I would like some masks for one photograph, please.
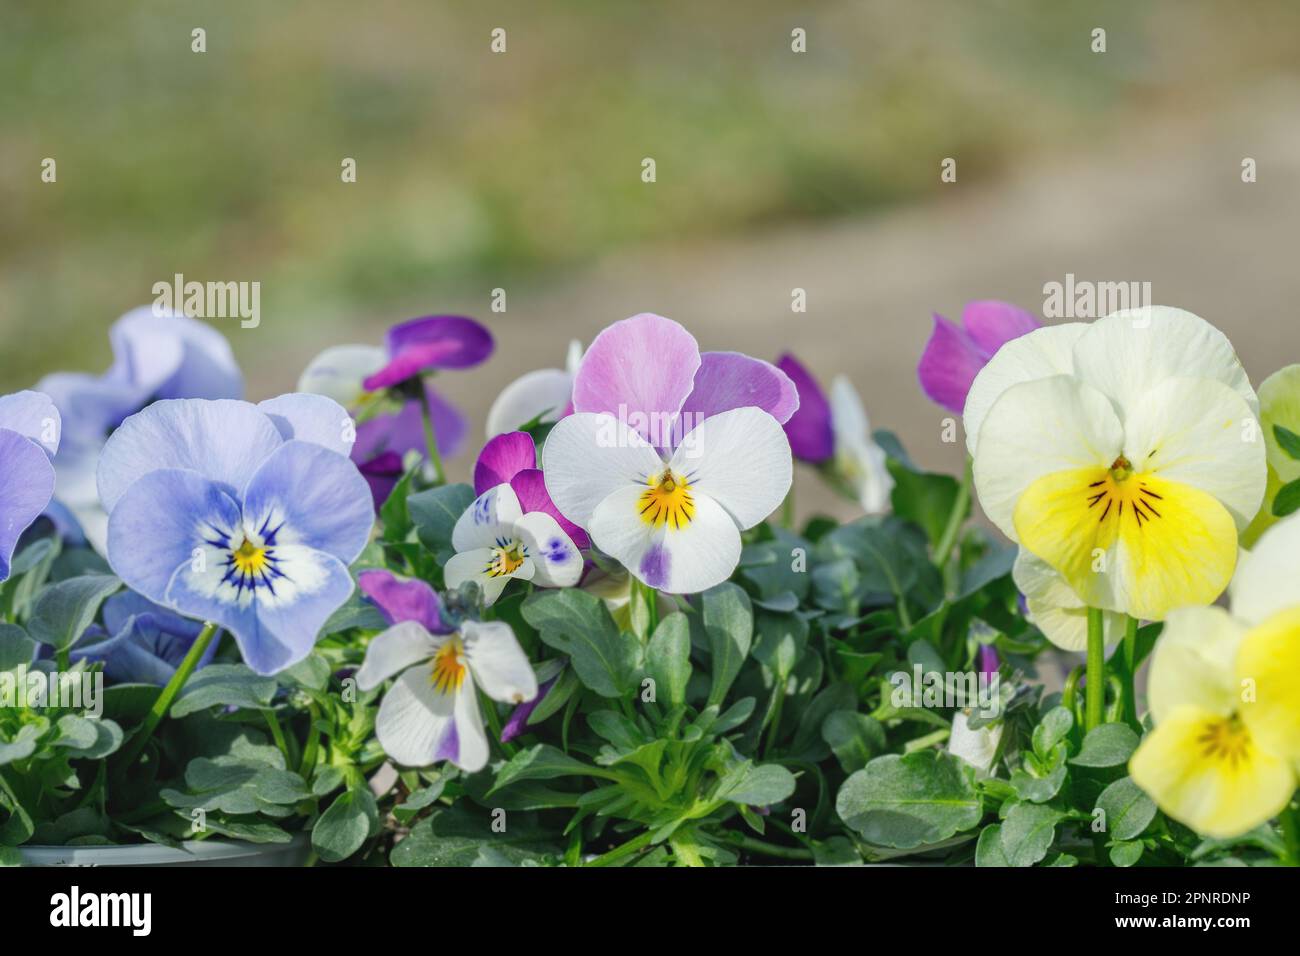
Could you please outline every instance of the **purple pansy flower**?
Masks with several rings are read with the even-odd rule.
[[[202,630],[202,623],[183,617],[133,592],[124,591],[109,598],[102,607],[103,627],[93,626],[71,653],[72,659],[103,663],[105,678],[114,683],[143,683],[163,686],[170,680]],[[210,661],[218,646],[214,640],[206,649],[197,665],[201,668]]]
[[[508,483],[515,492],[524,513],[543,512],[553,517],[578,549],[590,547],[590,540],[585,531],[563,516],[547,493],[543,473],[537,468],[536,446],[531,436],[524,432],[507,432],[489,440],[480,453],[474,469],[474,491],[477,496],[500,484]]]
[[[357,579],[359,588],[378,608],[391,625],[407,621],[416,621],[432,634],[444,634],[454,630],[444,619],[444,607],[439,595],[428,583],[417,579],[403,579],[386,570],[368,570],[360,573]]]
[[[388,361],[379,369],[365,378],[364,387],[370,391],[395,387],[426,372],[441,369],[464,369],[480,364],[492,354],[494,343],[490,331],[473,319],[459,316],[431,316],[407,321],[391,327],[386,336]]]
[[[185,398],[239,398],[243,391],[242,377],[226,338],[210,325],[181,314],[157,313],[149,305],[132,310],[117,320],[108,332],[114,361],[103,375],[68,372],[53,373],[42,378],[36,387],[50,396],[62,415],[64,432],[61,452],[56,461],[56,521],[62,530],[69,527],[69,514],[91,545],[103,554],[106,544],[107,517],[100,506],[95,484],[96,463],[107,436],[125,419],[156,399]]]
[[[55,470],[50,460],[59,449],[61,428],[60,413],[47,395],[31,391],[22,391],[0,397],[0,582],[8,578],[14,551],[22,532],[34,522],[48,506],[55,488]]]
[[[968,392],[976,376],[1003,344],[1040,327],[1040,323],[1029,313],[1009,303],[990,300],[968,303],[962,311],[961,326],[949,322],[939,315],[934,315],[934,328],[918,365],[918,376],[922,389],[931,400],[957,414],[962,414]]]
[[[247,664],[260,674],[273,674],[306,657],[325,621],[348,597],[354,587],[347,567],[367,545],[374,517],[364,480],[348,457],[351,419],[336,402],[319,395],[289,394],[255,405],[239,401],[164,400],[127,419],[110,437],[100,458],[97,479],[101,499],[108,514],[108,560],[114,571],[135,591],[188,617],[214,622],[232,633]]]

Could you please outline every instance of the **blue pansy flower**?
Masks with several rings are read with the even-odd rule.
[[[106,443],[96,475],[100,497],[108,516],[108,561],[116,573],[135,591],[186,616],[213,622],[232,632],[246,663],[258,673],[272,675],[308,655],[324,622],[351,594],[354,584],[347,569],[367,544],[374,517],[367,484],[347,455],[354,433],[349,415],[335,401],[318,395],[290,394],[255,405],[238,400],[163,400],[124,421]]]
[[[114,683],[143,683],[163,686],[170,680],[202,630],[202,623],[184,617],[133,592],[121,592],[107,600],[102,609],[104,627],[94,626],[72,653],[72,659],[103,663],[105,678]],[[211,642],[198,663],[200,668],[210,661],[217,647],[217,642]]]
[[[55,483],[55,472],[50,459],[58,449],[61,429],[59,412],[48,396],[33,391],[22,391],[0,397],[0,582],[8,578],[14,551],[21,533],[40,515],[50,502]]]
[[[66,537],[78,538],[81,534],[102,554],[106,547],[107,517],[100,506],[95,479],[98,457],[107,437],[123,420],[155,400],[174,398],[240,398],[243,391],[242,377],[226,338],[212,326],[184,315],[155,312],[148,306],[135,309],[115,321],[108,334],[115,360],[103,375],[73,372],[47,374],[36,386],[51,397],[63,417],[63,448],[56,462],[56,501],[49,513]]]

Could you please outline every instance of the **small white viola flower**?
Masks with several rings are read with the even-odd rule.
[[[518,496],[510,484],[502,482],[481,494],[459,518],[453,530],[452,543],[457,553],[444,566],[446,588],[455,590],[468,581],[476,581],[483,591],[485,606],[494,603],[512,578],[530,582],[543,587],[567,587],[576,584],[581,574],[583,562],[578,548],[553,516],[541,511],[523,513]]]
[[[868,417],[860,395],[845,376],[837,376],[832,382],[829,397],[832,429],[835,437],[834,470],[851,488],[865,512],[872,514],[888,511],[894,481],[886,466],[886,453],[873,439]]]
[[[487,764],[489,748],[476,695],[476,687],[495,700],[516,704],[531,701],[539,692],[534,671],[509,626],[501,622],[465,622],[456,633],[432,635],[423,624],[408,619],[377,635],[370,643],[362,666],[356,673],[357,686],[365,692],[400,674],[382,701],[374,728],[383,751],[401,765],[421,767],[445,760],[468,772],[478,771]]]

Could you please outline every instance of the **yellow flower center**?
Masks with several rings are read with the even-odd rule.
[[[1134,519],[1139,530],[1149,521],[1163,517],[1159,509],[1163,496],[1151,488],[1144,479],[1145,475],[1136,475],[1136,480],[1130,483],[1135,477],[1134,470],[1127,458],[1120,456],[1112,464],[1103,478],[1088,484],[1086,493],[1088,510],[1097,512],[1099,523],[1105,523],[1109,517],[1117,522],[1122,521],[1126,510]]]
[[[498,546],[492,549],[492,554],[485,572],[492,577],[505,576],[515,573],[522,565],[527,555],[523,544],[518,539],[506,542],[499,541]]]
[[[432,684],[442,694],[458,691],[463,684],[467,668],[464,659],[464,648],[459,638],[453,635],[438,650],[434,658],[432,670]]]
[[[642,520],[653,527],[666,526],[681,529],[690,523],[694,516],[695,506],[689,483],[683,476],[666,469],[661,473],[650,477],[647,482],[648,486],[638,499],[638,507]]]
[[[235,569],[241,576],[250,577],[259,575],[267,565],[268,561],[266,549],[256,546],[246,537],[239,548],[232,553],[232,558]]]
[[[1202,755],[1206,758],[1229,763],[1233,769],[1250,758],[1252,745],[1250,733],[1237,716],[1207,721],[1196,738],[1197,743],[1202,747]]]

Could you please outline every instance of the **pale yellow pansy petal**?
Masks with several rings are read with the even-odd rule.
[[[1081,651],[1087,648],[1087,607],[1059,573],[1044,561],[1022,548],[1013,567],[1013,579],[1017,587],[1025,597],[1030,619],[1056,647],[1069,651]],[[1103,614],[1103,634],[1107,646],[1114,645],[1123,637],[1126,616],[1106,610]]]
[[[1035,330],[1006,342],[975,377],[968,392],[963,411],[963,424],[968,452],[974,456],[982,422],[997,399],[1012,386],[1072,371],[1072,347],[1087,327],[1087,323],[1066,323]]]
[[[1260,507],[1266,484],[1265,448],[1257,418],[1239,394],[1221,383],[1207,379],[1169,378],[1142,395],[1136,406],[1126,409],[1125,434],[1125,454],[1136,472],[1146,473],[1191,486],[1213,495],[1232,515],[1239,530],[1247,526]]]
[[[1251,624],[1258,624],[1280,610],[1300,605],[1300,512],[1280,520],[1262,535],[1251,550],[1242,555],[1241,563],[1230,589],[1234,615]]]
[[[1198,489],[1143,474],[1131,474],[1121,480],[1105,467],[1057,472],[1038,479],[1024,492],[1013,512],[1020,543],[1059,571],[1085,604],[1123,612],[1140,619],[1162,620],[1171,609],[1213,603],[1230,581],[1237,557],[1237,532],[1231,516],[1215,498]]]
[[[1187,706],[1177,708],[1148,734],[1130,760],[1129,771],[1134,781],[1166,814],[1205,836],[1228,839],[1248,831],[1278,814],[1288,803],[1297,783],[1289,762],[1257,746],[1243,724],[1210,712]]]
[[[1269,463],[1277,473],[1281,483],[1286,483],[1300,478],[1300,463],[1282,450],[1275,437],[1273,426],[1280,425],[1300,435],[1300,364],[1292,364],[1270,375],[1260,386],[1259,393],[1261,416],[1264,431]]]
[[[1017,503],[1030,485],[1047,475],[1080,468],[1106,469],[1120,453],[1122,444],[1122,428],[1106,396],[1068,376],[1056,376],[1013,386],[999,397],[983,421],[978,451],[973,462],[974,483],[986,515],[1007,537],[1018,540],[1014,515]]]
[[[1254,415],[1258,413],[1259,401],[1229,340],[1216,328],[1190,312],[1165,306],[1152,306],[1115,313],[1090,324],[1073,348],[1073,366],[1075,374],[1116,401],[1127,412],[1137,408],[1143,394],[1170,377],[1210,378],[1227,386],[1240,395]]]
[[[1236,656],[1247,627],[1220,607],[1195,607],[1176,610],[1170,613],[1154,650],[1149,675],[1147,697],[1149,708],[1157,723],[1163,722],[1178,706],[1190,706],[1226,717],[1236,712],[1240,695],[1233,675]]]
[[[1250,630],[1243,639],[1236,663],[1236,675],[1243,699],[1240,708],[1242,718],[1261,747],[1290,760],[1300,762],[1300,606],[1279,612]]]

